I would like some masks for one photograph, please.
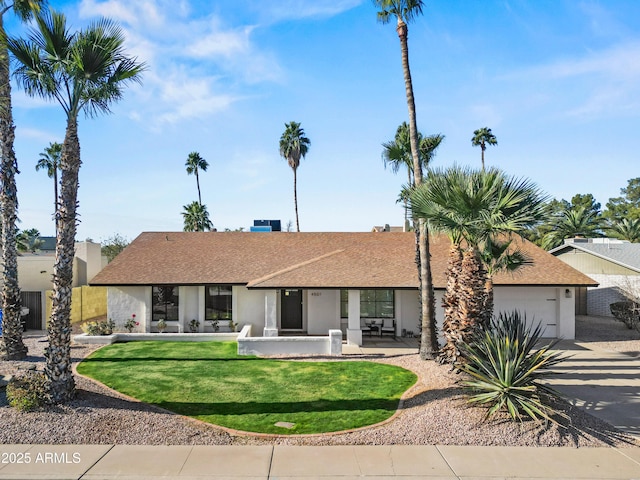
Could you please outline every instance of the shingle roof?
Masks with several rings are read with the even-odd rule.
[[[257,288],[417,288],[418,281],[415,263],[415,234],[400,232],[368,233],[211,232],[145,232],[138,237],[91,281],[91,285],[142,285],[165,284],[196,285],[209,284],[239,284]],[[523,268],[520,273],[498,275],[494,280],[494,285],[597,285],[591,279],[529,242],[523,241],[521,246],[534,261],[534,266]],[[430,241],[434,287],[443,289],[446,284],[446,266],[450,243],[445,236],[432,237]]]
[[[590,243],[592,242],[572,242],[560,246],[550,251],[550,253],[554,254],[573,248],[589,253],[627,268],[640,272],[640,244],[636,243],[618,242]]]

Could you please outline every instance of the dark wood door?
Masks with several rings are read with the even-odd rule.
[[[287,289],[281,291],[281,329],[293,329],[302,330],[302,290],[291,290]]]

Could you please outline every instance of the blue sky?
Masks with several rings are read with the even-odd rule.
[[[397,36],[393,25],[377,24],[374,5],[368,0],[134,0],[50,1],[50,5],[65,12],[72,27],[80,28],[102,15],[117,19],[126,31],[128,51],[149,65],[141,86],[131,86],[109,116],[81,120],[79,130],[83,165],[80,174],[78,239],[102,240],[118,233],[132,240],[142,231],[182,230],[182,206],[197,199],[195,177],[186,175],[184,164],[190,151],[198,151],[211,165],[200,177],[203,200],[217,229],[250,227],[254,219],[294,220],[292,171],[278,153],[278,142],[286,121],[300,121],[312,145],[297,174],[301,231],[369,231],[373,225],[402,224],[403,210],[395,201],[406,176],[383,169],[381,143],[392,139],[399,124],[408,118]],[[640,3],[636,0],[427,0],[424,15],[409,26],[409,45],[419,130],[425,134],[441,133],[446,136],[432,166],[467,165],[480,167],[480,150],[471,146],[473,130],[487,125],[496,134],[499,146],[487,148],[486,163],[531,179],[552,197],[569,199],[575,193],[592,193],[602,205],[637,175],[640,104]],[[52,235],[53,181],[34,167],[40,153],[52,141],[62,141],[66,124],[59,105],[27,97],[14,85],[15,147],[21,173],[18,179],[20,228],[37,228],[44,235]],[[15,35],[20,27],[10,20],[6,28]]]

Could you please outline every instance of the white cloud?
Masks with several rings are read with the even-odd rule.
[[[144,101],[131,108],[130,118],[155,119],[149,124],[154,128],[191,118],[201,118],[224,110],[240,98],[252,96],[251,86],[257,83],[279,81],[282,77],[282,70],[275,56],[254,42],[253,33],[258,26],[245,24],[230,25],[221,17],[210,12],[196,11],[188,1],[154,0],[81,0],[80,16],[84,18],[102,15],[117,19],[123,24],[127,40],[127,51],[147,64],[148,69],[143,75],[144,88],[135,90],[135,96]]]
[[[298,19],[312,17],[329,17],[334,16],[351,9],[363,3],[363,0],[280,0],[277,2],[263,2],[264,10],[263,14],[274,21],[278,21],[290,19]]]
[[[16,128],[16,136],[18,137],[30,139],[43,141],[44,142],[51,142],[56,136],[56,135],[46,131],[38,129],[18,126]]]
[[[197,58],[208,58],[217,57],[230,58],[237,55],[245,55],[251,51],[250,35],[254,27],[247,26],[232,30],[223,31],[218,25],[213,25],[210,32],[203,36],[196,39],[192,44],[188,45],[187,50],[188,55]]]
[[[549,94],[554,97],[557,102],[559,93],[563,96],[561,103],[566,106],[567,102],[575,103],[568,106],[565,114],[572,116],[592,117],[596,115],[629,112],[640,104],[640,43],[634,42],[617,45],[608,49],[595,52],[589,52],[580,58],[560,60],[547,64],[524,69],[502,77],[505,81],[525,81],[535,86],[536,91],[544,90],[547,85],[553,87],[553,92]]]

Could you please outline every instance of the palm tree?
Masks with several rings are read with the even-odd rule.
[[[36,171],[43,169],[46,169],[48,177],[54,179],[54,217],[57,210],[58,188],[58,174],[57,176],[62,150],[62,144],[53,141],[40,155],[40,157],[36,165]]]
[[[384,24],[389,23],[392,19],[396,18],[396,28],[400,42],[402,63],[409,119],[409,128],[411,151],[413,163],[413,179],[416,186],[422,184],[423,173],[419,155],[419,145],[415,103],[409,62],[408,45],[408,24],[422,13],[424,2],[420,0],[374,0],[374,5],[378,8],[377,17],[380,22]],[[424,360],[433,359],[437,356],[438,347],[435,314],[435,305],[430,260],[428,230],[423,220],[419,218],[416,233],[417,254],[416,259],[418,270],[420,297],[420,324],[421,328],[420,357]]]
[[[209,218],[209,214],[205,205],[195,201],[187,205],[183,206],[184,211],[182,213],[184,220],[184,231],[188,232],[203,231],[207,231],[212,230],[213,225]]]
[[[56,236],[56,253],[53,276],[52,313],[47,327],[49,343],[46,353],[45,373],[47,377],[52,402],[61,403],[70,400],[76,391],[71,367],[70,348],[70,316],[75,234],[76,235],[78,175],[81,163],[78,133],[78,116],[82,112],[89,116],[110,112],[109,106],[123,96],[123,86],[132,81],[139,82],[144,66],[125,54],[123,47],[124,35],[119,26],[111,20],[101,19],[89,25],[86,29],[73,33],[69,31],[64,14],[48,11],[36,16],[36,26],[31,29],[28,39],[8,38],[7,45],[19,65],[15,73],[19,84],[25,88],[27,94],[57,101],[63,109],[66,116],[66,129],[59,166],[61,174],[59,199],[56,215],[58,230]]]
[[[413,177],[413,161],[411,151],[409,125],[404,121],[397,129],[394,140],[382,143],[383,148],[382,157],[385,169],[388,165],[395,175],[402,169],[406,169],[408,177],[408,181],[407,185],[410,189],[414,184]],[[426,169],[428,165],[435,155],[435,152],[444,139],[444,135],[438,134],[425,137],[418,131],[419,149],[419,154],[421,165],[421,169]],[[405,224],[408,220],[407,218],[408,210],[408,196],[401,193],[401,199],[405,204]]]
[[[18,202],[15,176],[19,173],[14,149],[15,127],[13,123],[10,78],[10,63],[5,38],[6,33],[4,26],[5,14],[11,9],[21,21],[29,20],[44,2],[40,0],[0,0],[0,171],[0,221],[2,225],[0,242],[2,246],[3,282],[1,304],[3,315],[3,329],[2,344],[0,345],[1,357],[10,360],[19,360],[27,356],[27,349],[22,340],[21,305],[21,298],[18,280],[17,261],[16,230]]]
[[[582,206],[580,207],[564,209],[552,224],[552,230],[545,235],[542,240],[542,248],[549,250],[561,245],[564,239],[578,237],[588,238],[597,237],[601,237],[602,220],[598,212]]]
[[[20,232],[17,236],[17,247],[20,252],[29,252],[34,253],[44,244],[44,240],[40,239],[40,233],[37,229],[33,228]]]
[[[279,147],[280,155],[286,160],[293,171],[294,179],[294,203],[296,218],[296,227],[298,232],[300,232],[298,211],[297,194],[297,170],[300,164],[300,159],[306,157],[310,145],[310,141],[305,135],[304,129],[301,128],[301,124],[291,120],[290,124],[285,123],[285,130],[282,135],[279,142]]]
[[[447,234],[452,242],[449,262],[448,283],[444,301],[445,315],[443,330],[447,343],[441,351],[439,360],[454,363],[460,355],[459,344],[469,339],[476,327],[487,320],[492,304],[486,297],[492,291],[488,283],[488,268],[492,273],[509,266],[506,256],[509,247],[493,248],[502,236],[520,235],[542,217],[544,198],[536,186],[528,181],[508,177],[499,170],[478,171],[456,167],[445,170],[431,170],[424,185],[416,186],[411,193],[411,207],[413,215],[426,220],[430,228]],[[503,256],[502,260],[494,263],[483,261],[483,253],[493,255]]]
[[[199,153],[194,151],[189,154],[185,164],[187,173],[188,175],[195,174],[197,184],[198,196],[198,202],[202,205],[200,188],[199,181],[199,170],[206,171],[209,165],[206,160],[201,157]]]
[[[474,135],[471,141],[473,146],[481,146],[481,151],[482,169],[484,170],[485,166],[484,157],[484,153],[486,149],[487,145],[498,145],[497,139],[489,127],[483,127],[479,129],[474,131]]]
[[[625,218],[612,222],[609,226],[609,230],[614,237],[634,243],[640,243],[640,218],[632,219]]]

